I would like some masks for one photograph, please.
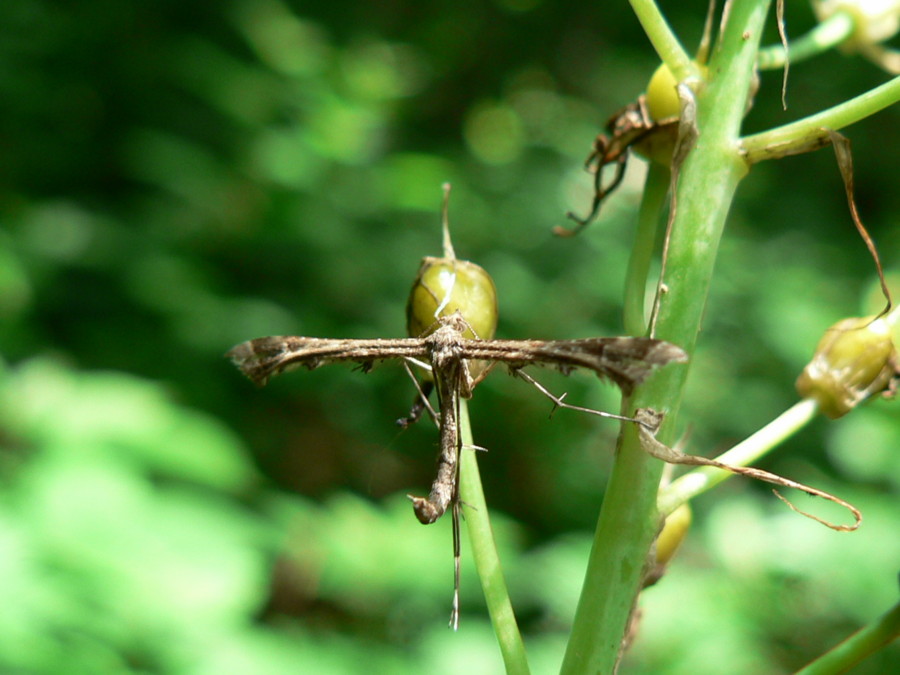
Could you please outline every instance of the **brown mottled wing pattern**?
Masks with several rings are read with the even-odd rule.
[[[255,384],[264,385],[271,376],[302,366],[312,369],[336,361],[353,361],[368,367],[376,361],[393,358],[415,358],[430,361],[439,353],[444,353],[446,358],[504,362],[513,370],[533,364],[552,365],[566,372],[576,368],[587,368],[618,385],[625,394],[629,393],[658,367],[671,362],[683,362],[687,360],[686,352],[672,344],[658,339],[635,337],[618,337],[547,341],[525,340],[465,340],[449,322],[427,338],[379,339],[330,339],[284,336],[258,338],[238,345],[226,354]]]
[[[671,343],[651,338],[633,337],[612,337],[554,341],[466,340],[462,351],[465,358],[490,360],[504,362],[513,370],[533,364],[553,365],[566,372],[577,367],[589,369],[617,384],[625,394],[630,394],[634,387],[646,379],[655,368],[671,362],[685,362],[688,356],[682,349]]]
[[[313,369],[326,364],[341,361],[353,361],[368,367],[378,360],[409,357],[424,359],[429,356],[425,342],[421,339],[376,339],[368,340],[311,338],[292,336],[272,336],[251,340],[237,345],[226,354],[247,377],[260,386],[265,385],[270,377],[301,366]]]

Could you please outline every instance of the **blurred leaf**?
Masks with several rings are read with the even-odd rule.
[[[122,374],[75,375],[50,362],[32,361],[9,379],[0,395],[6,400],[5,413],[8,427],[24,438],[44,446],[61,461],[68,461],[72,456],[127,463],[136,462],[146,470],[185,480],[196,481],[217,489],[238,490],[248,487],[256,478],[237,438],[218,422],[198,413],[180,410],[172,406],[160,387]]]

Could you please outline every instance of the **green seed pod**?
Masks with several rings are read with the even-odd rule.
[[[676,89],[678,82],[667,65],[663,62],[654,73],[648,83],[646,91],[646,109],[652,121],[658,123],[663,123],[679,117],[681,104]],[[694,74],[691,79],[707,80],[708,75],[708,68],[705,64],[693,62]]]
[[[449,316],[458,310],[471,328],[463,333],[468,338],[492,339],[496,330],[498,311],[495,286],[489,274],[480,266],[472,262],[446,258],[427,257],[423,260],[410,294],[407,306],[407,333],[412,337],[420,337],[436,329],[438,317]]]
[[[449,237],[446,213],[449,187],[445,185],[444,222],[444,257],[427,257],[423,259],[409,296],[406,312],[407,316],[407,334],[412,337],[421,337],[434,331],[438,326],[438,318],[452,315],[458,311],[470,326],[463,334],[465,338],[492,339],[495,333],[498,319],[498,306],[495,286],[489,274],[480,266],[470,261],[457,260]],[[469,372],[476,380],[487,364],[483,362],[469,362]]]
[[[900,360],[893,342],[890,325],[883,318],[863,317],[843,319],[828,329],[818,345],[814,356],[798,378],[796,384],[797,391],[802,397],[815,399],[819,404],[823,414],[833,419],[843,416],[873,394],[893,391],[895,380],[900,374]]]
[[[680,104],[676,88],[678,83],[667,65],[663,63],[655,71],[647,85],[646,100],[647,110],[652,120],[658,122],[678,117],[680,112]]]

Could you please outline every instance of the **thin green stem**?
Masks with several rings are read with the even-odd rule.
[[[660,215],[665,205],[671,174],[668,168],[656,162],[650,162],[648,168],[638,219],[634,245],[632,249],[626,274],[623,315],[624,328],[627,334],[637,336],[645,334],[647,327],[645,311],[645,302],[648,276],[661,220]]]
[[[808,59],[831,49],[846,40],[854,32],[854,22],[851,15],[840,10],[834,14],[804,35],[790,42],[789,47],[789,57],[792,64]],[[760,70],[771,70],[783,68],[785,62],[785,51],[783,46],[779,44],[763,48],[759,52],[757,64]]]
[[[678,82],[684,80],[691,76],[697,76],[696,67],[653,0],[630,0],[631,6],[649,39],[660,58],[669,68]]]
[[[460,436],[463,446],[460,459],[460,495],[475,566],[480,579],[488,609],[506,668],[507,674],[526,675],[530,672],[524,645],[513,611],[494,539],[477,463],[476,450],[470,449],[474,446],[466,400],[460,400]]]
[[[726,217],[739,182],[748,169],[738,150],[739,130],[770,0],[747,0],[731,4],[730,14],[710,63],[711,79],[697,95],[698,140],[681,167],[676,193],[677,198],[656,322],[656,335],[693,352],[708,297],[716,256]],[[643,451],[634,425],[626,425],[619,437],[616,461],[608,483],[562,673],[613,673],[635,601],[644,580],[644,568],[661,522],[656,501],[664,464]],[[678,410],[688,367],[670,364],[636,390],[626,410],[644,406],[668,414],[659,435],[662,442],[671,442],[674,432],[673,420]]]
[[[765,455],[795,433],[813,419],[818,409],[817,403],[811,399],[803,399],[743,441],[715,459],[719,462],[735,466],[745,466]],[[681,505],[696,496],[712,488],[736,474],[713,467],[701,467],[676,479],[660,492],[658,500],[658,509],[663,516],[667,516]]]
[[[855,633],[843,642],[836,646],[796,673],[796,675],[835,675],[845,672],[872,654],[883,648],[900,635],[900,602],[891,609],[891,610],[876,621]]]
[[[752,164],[763,160],[777,158],[808,151],[829,143],[827,129],[837,130],[868,117],[900,101],[900,75],[878,87],[836,106],[789,124],[743,138],[741,144],[746,160]]]

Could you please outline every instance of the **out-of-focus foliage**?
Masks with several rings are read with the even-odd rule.
[[[426,423],[400,434],[392,422],[407,411],[414,392],[399,367],[383,366],[366,376],[340,366],[278,379],[263,391],[251,388],[221,356],[234,343],[268,333],[361,337],[404,335],[404,302],[422,256],[440,254],[440,184],[452,181],[451,225],[458,256],[483,264],[498,284],[501,337],[569,338],[619,333],[620,298],[642,168],[638,160],[596,224],[574,241],[551,238],[567,209],[585,210],[592,188],[580,166],[605,118],[640,93],[657,64],[627,4],[502,0],[456,3],[136,2],[9,0],[0,6],[0,376],[0,623],[0,671],[20,673],[96,673],[497,672],[501,666],[473,571],[464,566],[462,629],[446,630],[452,575],[449,522],[422,528],[403,496],[431,482],[437,433]],[[829,490],[862,507],[866,521],[858,534],[836,534],[789,512],[765,489],[737,479],[696,501],[693,531],[664,579],[645,594],[643,628],[623,671],[655,673],[778,673],[796,668],[890,606],[896,596],[900,426],[892,404],[880,401],[832,423],[822,420],[766,461],[765,467]],[[744,184],[730,223],[682,417],[693,451],[711,455],[752,432],[794,401],[793,382],[825,328],[840,318],[872,311],[873,268],[850,223],[834,159],[825,151],[758,166]],[[491,451],[479,457],[504,561],[535,672],[556,671],[574,608],[617,427],[563,410],[548,421],[549,401],[498,371],[479,386],[472,408],[476,442]],[[898,270],[900,193],[896,189],[899,114],[892,110],[852,127],[859,207],[889,269]],[[883,80],[868,63],[835,54],[792,67],[786,114],[780,108],[780,74],[766,73],[747,126],[756,131],[833,105]],[[583,374],[566,379],[550,372],[544,382],[576,403],[615,410],[616,394]],[[663,8],[687,44],[698,40],[706,3],[665,3]],[[788,29],[796,35],[812,24],[808,9],[790,7]],[[881,673],[896,648],[856,672]]]

